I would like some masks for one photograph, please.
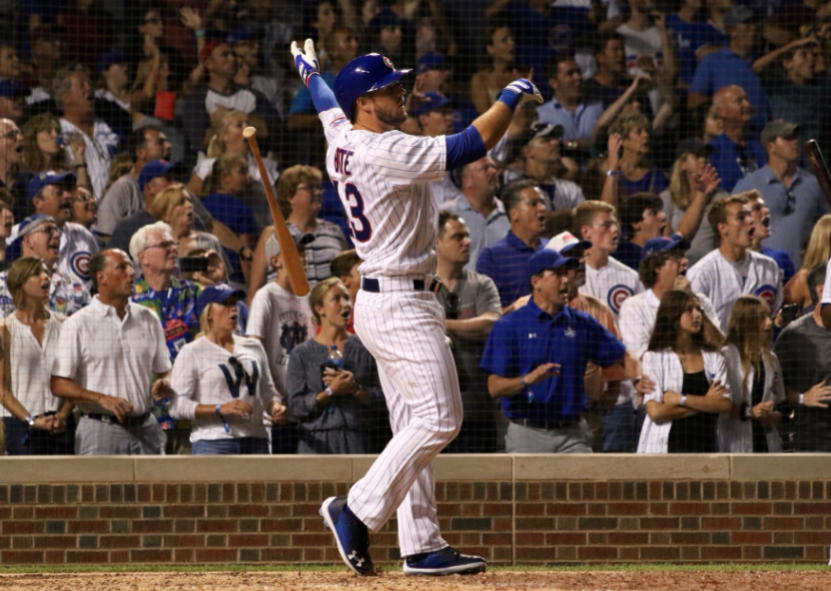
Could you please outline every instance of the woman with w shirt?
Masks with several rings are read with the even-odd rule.
[[[178,355],[172,372],[171,385],[176,394],[170,407],[170,414],[175,419],[193,421],[191,437],[193,455],[226,454],[269,454],[267,434],[263,422],[264,408],[273,422],[281,423],[287,420],[286,408],[281,402],[274,386],[263,346],[258,340],[236,336],[238,316],[237,302],[244,299],[244,292],[230,288],[227,284],[215,284],[204,289],[197,300],[203,336],[184,346]]]
[[[771,351],[772,331],[773,324],[768,303],[756,296],[743,296],[735,302],[730,320],[725,346],[722,350],[726,363],[728,382],[731,391],[732,405],[731,413],[720,415],[718,427],[719,451],[726,453],[773,453],[782,451],[782,444],[777,428],[781,414],[774,408],[785,399],[784,383],[778,357]]]
[[[646,414],[638,446],[638,453],[713,453],[717,451],[717,422],[719,414],[729,412],[731,408],[730,393],[726,385],[725,360],[714,344],[707,342],[702,331],[703,319],[698,300],[694,295],[678,290],[670,290],[662,298],[647,352],[643,356],[643,375],[649,375],[656,385],[655,389],[644,398]]]

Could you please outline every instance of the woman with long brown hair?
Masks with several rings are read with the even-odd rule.
[[[724,358],[718,350],[718,344],[707,342],[703,330],[703,317],[697,297],[685,291],[672,290],[663,295],[647,351],[643,357],[643,375],[649,375],[656,385],[655,389],[644,397],[646,414],[638,446],[638,453],[713,453],[717,451],[717,415],[731,411],[730,390],[726,385],[726,374]]]
[[[758,296],[742,296],[736,301],[731,314],[725,345],[721,351],[725,358],[732,403],[731,412],[720,415],[718,427],[719,451],[726,453],[773,453],[782,451],[782,444],[776,427],[781,417],[775,406],[785,400],[784,384],[778,358],[771,350],[773,325],[768,304]]]
[[[91,186],[85,161],[85,142],[79,134],[63,134],[59,119],[53,113],[41,113],[28,120],[22,127],[23,139],[23,158],[22,163],[25,170],[32,175],[49,170],[74,172],[77,178],[77,184],[91,190]],[[70,163],[67,157],[67,153],[62,142],[70,148],[73,154],[74,164]]]

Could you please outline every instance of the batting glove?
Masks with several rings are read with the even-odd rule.
[[[510,91],[520,96],[521,100],[520,102],[525,102],[529,100],[534,100],[539,103],[543,103],[544,101],[540,92],[536,86],[529,80],[523,78],[516,80],[507,86],[506,86],[503,92]]]
[[[308,86],[310,78],[315,75],[319,75],[319,64],[314,47],[314,43],[312,39],[306,39],[303,52],[301,51],[296,42],[292,42],[291,47],[291,52],[293,56],[296,67],[305,85]]]

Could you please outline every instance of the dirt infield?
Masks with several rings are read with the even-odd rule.
[[[311,572],[287,573],[283,572],[233,573],[212,572],[208,573],[26,574],[0,575],[0,590],[95,591],[220,591],[305,590],[324,591],[347,589],[364,589],[372,591],[408,591],[433,590],[475,591],[486,590],[510,591],[514,590],[579,591],[757,591],[762,587],[779,591],[827,591],[831,586],[831,574],[822,572],[593,572],[508,572],[502,571],[466,577],[423,578],[404,577],[401,573],[388,572],[372,578],[360,578],[347,573]]]

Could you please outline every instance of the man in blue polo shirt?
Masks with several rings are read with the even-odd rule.
[[[545,216],[546,210],[544,196],[536,180],[524,179],[510,184],[502,191],[502,200],[512,228],[505,238],[482,250],[476,265],[476,272],[489,276],[495,283],[499,292],[504,314],[508,313],[517,307],[524,304],[530,291],[528,280],[528,261],[535,252],[543,248],[548,241],[540,237],[545,228]]]
[[[564,257],[556,251],[545,249],[533,255],[528,263],[528,270],[534,293],[528,303],[495,323],[489,335],[480,365],[489,374],[488,389],[492,397],[501,398],[502,408],[510,422],[506,438],[506,450],[510,453],[591,453],[591,438],[588,427],[581,414],[587,408],[584,380],[587,363],[591,362],[605,368],[625,361],[627,376],[640,382],[639,362],[626,353],[625,346],[590,315],[566,306],[568,295],[568,272],[579,265],[578,260]]]

